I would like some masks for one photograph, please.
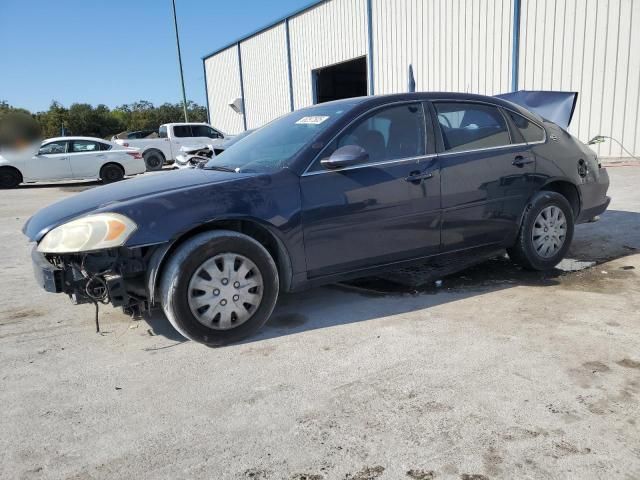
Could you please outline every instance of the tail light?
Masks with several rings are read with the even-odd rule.
[[[141,159],[143,158],[141,154],[138,152],[126,152],[127,154],[131,156],[135,159]]]
[[[129,147],[129,143],[125,143],[127,142],[121,144],[125,147]]]

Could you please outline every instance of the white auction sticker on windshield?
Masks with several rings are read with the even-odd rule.
[[[302,118],[295,123],[297,124],[301,124],[318,125],[322,123],[327,120],[330,116],[308,116]]]

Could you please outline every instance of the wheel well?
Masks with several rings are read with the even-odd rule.
[[[552,191],[561,194],[567,199],[571,206],[574,214],[574,218],[577,218],[580,212],[580,197],[576,186],[569,182],[565,181],[555,181],[545,185],[540,189],[543,191]]]
[[[229,230],[244,234],[252,238],[262,244],[275,261],[278,272],[281,291],[285,292],[289,290],[292,282],[292,269],[289,255],[284,244],[265,227],[254,221],[248,220],[223,220],[205,224],[190,231],[184,234],[176,240],[166,252],[160,261],[160,264],[157,270],[157,275],[153,282],[153,289],[163,273],[164,268],[166,261],[177,248],[186,241],[196,235],[207,231],[216,230]]]
[[[9,170],[13,171],[18,174],[18,175],[20,179],[20,183],[24,182],[23,181],[23,176],[20,171],[16,167],[10,166],[0,166],[0,170]]]
[[[151,148],[149,149],[144,151],[142,155],[143,157],[149,153],[157,153],[165,162],[166,158],[164,154],[161,150],[153,148]]]
[[[101,177],[102,177],[102,173],[105,167],[106,168],[108,166],[115,166],[119,168],[122,172],[124,175],[125,171],[125,170],[123,166],[116,162],[110,162],[105,164],[101,167],[100,172]]]

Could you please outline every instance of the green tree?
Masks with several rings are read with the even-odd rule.
[[[93,136],[103,138],[108,138],[123,131],[148,130],[154,130],[164,123],[180,122],[184,121],[182,103],[165,103],[157,107],[150,102],[142,100],[129,104],[122,105],[112,110],[101,104],[95,107],[85,103],[74,103],[68,109],[54,100],[47,111],[39,112],[34,115],[23,109],[18,109],[10,105],[5,101],[0,101],[0,119],[10,113],[21,113],[32,116],[38,123],[45,138],[61,136],[63,127],[65,134],[70,135]],[[207,121],[206,108],[190,101],[187,106],[190,122],[203,122]]]
[[[65,108],[58,102],[54,100],[49,108],[49,110],[45,112],[40,112],[35,115],[41,127],[43,136],[46,138],[61,136],[62,128],[68,128],[68,110]]]
[[[103,138],[114,134],[123,129],[124,127],[116,118],[112,116],[108,107],[104,105],[99,105],[95,108],[88,104],[83,104],[77,103],[71,105],[68,111],[68,129],[70,134],[96,137]]]

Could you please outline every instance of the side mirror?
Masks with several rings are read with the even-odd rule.
[[[354,165],[367,162],[369,159],[369,155],[364,148],[357,145],[349,145],[339,148],[328,158],[321,160],[321,165],[328,169],[336,169]]]

